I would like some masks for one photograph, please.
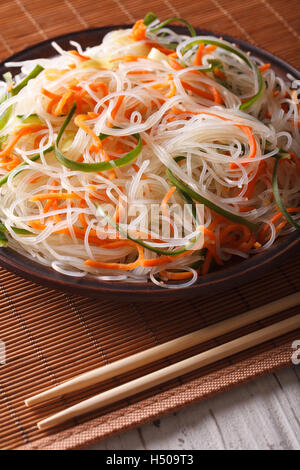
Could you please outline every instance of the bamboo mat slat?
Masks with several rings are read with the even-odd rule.
[[[148,348],[300,290],[299,252],[293,260],[271,271],[264,278],[218,296],[199,298],[156,305],[120,304],[114,301],[87,299],[38,286],[0,268],[0,339],[7,344],[7,364],[0,366],[0,448],[53,449],[71,449],[80,447],[138,425],[247,381],[253,378],[291,364],[292,340],[300,338],[300,330],[263,345],[184,376],[87,417],[80,418],[70,424],[48,432],[39,432],[35,425],[37,421],[50,414],[89,396],[202,351],[297,313],[299,309],[295,308],[196,347],[106,382],[36,409],[25,409],[24,398],[80,373]],[[163,18],[176,15],[184,17],[197,27],[233,36],[264,48],[300,68],[300,16],[298,0],[278,0],[203,0],[196,2],[177,0],[148,0],[146,9],[144,3],[137,0],[102,0],[96,3],[89,0],[11,0],[1,0],[0,5],[0,60],[26,47],[49,38],[72,31],[111,24],[131,23],[140,18],[150,9]]]

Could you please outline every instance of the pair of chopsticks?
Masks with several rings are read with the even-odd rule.
[[[37,423],[39,430],[44,430],[58,425],[84,414],[94,411],[178,377],[187,373],[235,354],[292,331],[300,327],[300,314],[291,317],[213,348],[189,358],[163,368],[106,391],[59,412]],[[207,341],[268,317],[272,315],[300,304],[300,291],[281,299],[199,330],[117,361],[111,364],[100,367],[80,375],[48,390],[42,392],[25,400],[26,406],[33,406],[91,386],[176,353]]]

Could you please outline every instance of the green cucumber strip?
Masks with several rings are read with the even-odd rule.
[[[0,231],[0,247],[6,247],[8,244],[8,240],[3,232]]]
[[[173,174],[169,168],[165,171],[170,182],[183,192],[187,194],[190,198],[199,202],[203,204],[215,212],[221,215],[234,222],[245,225],[252,231],[256,231],[258,229],[258,225],[249,221],[242,217],[232,213],[220,207],[211,201],[202,196],[194,191],[189,187],[176,178],[174,174]]]
[[[58,134],[55,145],[55,151],[56,157],[61,164],[66,167],[70,169],[75,171],[90,172],[97,172],[109,170],[127,165],[134,161],[138,156],[142,149],[142,140],[139,134],[134,134],[134,136],[138,141],[137,146],[125,155],[117,160],[112,160],[103,162],[93,163],[86,163],[78,162],[71,160],[64,156],[58,147],[60,140],[76,109],[76,104],[74,103]],[[108,136],[105,134],[101,134],[100,139],[102,140]]]
[[[194,37],[196,36],[196,32],[195,30],[188,21],[183,18],[179,17],[172,17],[162,22],[158,25],[153,28],[150,28],[150,31],[153,32],[159,31],[162,28],[168,24],[172,22],[177,21],[182,23],[186,25],[189,31],[191,36]]]
[[[17,115],[17,118],[21,120],[23,124],[39,124],[42,122],[38,115],[36,114],[32,114],[24,118],[25,115]]]
[[[150,12],[148,12],[145,16],[143,20],[143,23],[147,26],[153,22],[153,21],[157,19],[157,17],[154,13]]]
[[[4,101],[12,96],[14,96],[18,94],[20,90],[26,86],[30,80],[36,77],[44,70],[42,66],[38,65],[37,65],[28,76],[23,79],[19,84],[12,88],[11,92],[7,95],[3,101]],[[0,130],[4,128],[10,118],[10,117],[12,113],[13,106],[11,105],[4,111],[0,118]]]
[[[32,232],[28,231],[28,230],[15,227],[11,227],[13,231],[17,234],[26,235],[36,235]],[[5,225],[0,221],[0,233],[7,232],[7,229]]]
[[[159,249],[161,248],[154,247],[143,241],[132,236],[127,232],[120,227],[119,224],[112,220],[104,211],[99,204],[95,204],[97,205],[97,212],[112,226],[122,235],[128,239],[132,241],[149,250],[158,254],[170,256],[178,255],[184,253],[192,248],[199,239],[202,234],[200,233],[188,244],[186,246],[176,250],[171,251],[167,250]]]
[[[21,89],[22,89],[27,85],[30,80],[36,78],[44,69],[42,66],[38,65],[36,65],[34,69],[17,85],[14,87],[13,87],[11,92],[13,97],[14,96],[17,95]]]

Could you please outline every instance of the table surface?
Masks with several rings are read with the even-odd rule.
[[[175,15],[185,17],[196,26],[218,32],[222,32],[261,46],[282,57],[296,67],[300,66],[299,46],[300,42],[299,0],[248,0],[244,2],[237,0],[203,0],[196,2],[184,0],[148,0],[146,8],[142,3],[135,0],[102,0],[98,2],[100,14],[91,0],[47,0],[41,4],[40,0],[0,0],[0,55],[1,59],[29,45],[66,32],[114,23],[131,23],[144,15],[147,10],[152,10],[164,18]],[[93,446],[94,449],[233,449],[300,449],[300,365],[257,380],[183,410],[153,423],[128,432]],[[274,31],[278,32],[277,23],[281,24],[280,41],[274,41]],[[247,11],[257,11],[257,21],[250,21]],[[69,10],[68,22],[61,13],[67,6]],[[7,19],[8,13],[14,11],[14,21]],[[23,20],[19,20],[21,13]]]
[[[236,449],[292,450],[300,449],[300,366],[296,366],[256,380],[210,399],[202,402],[156,421],[94,445],[89,449],[98,450],[183,450]]]

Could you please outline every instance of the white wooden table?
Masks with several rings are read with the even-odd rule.
[[[300,449],[300,365],[256,380],[210,399],[163,418],[156,422],[148,424],[92,446],[91,449],[104,450],[176,450],[211,449]]]

